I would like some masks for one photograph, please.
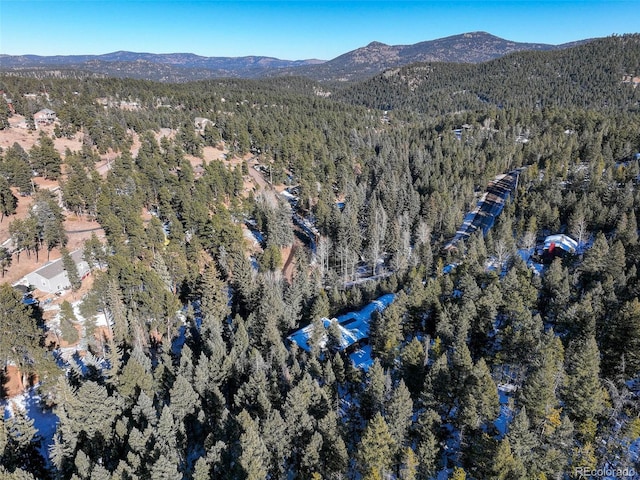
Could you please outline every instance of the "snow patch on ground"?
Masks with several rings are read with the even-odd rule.
[[[365,345],[358,349],[349,356],[355,367],[363,369],[366,373],[373,364],[372,354],[372,350],[370,345]]]
[[[87,319],[81,314],[80,310],[81,300],[71,304],[77,321],[76,324],[80,326],[80,339],[78,343],[69,347],[59,348],[57,351],[60,359],[67,363],[71,357],[80,352],[88,350],[88,340],[89,335],[93,335],[93,332],[87,332],[85,326]],[[59,313],[47,323],[49,329],[61,337],[62,333],[60,326],[60,315]],[[93,321],[96,327],[109,327],[105,313],[99,313],[93,317]]]
[[[49,462],[49,448],[53,443],[53,439],[59,420],[56,414],[49,410],[41,408],[41,398],[36,392],[35,387],[22,394],[5,401],[0,402],[0,408],[2,408],[5,421],[9,419],[17,409],[24,411],[27,417],[32,420],[40,438],[39,452],[48,464]]]
[[[515,390],[514,386],[510,384],[503,384],[498,387],[500,410],[499,417],[495,420],[494,424],[499,433],[499,439],[503,438],[507,432],[509,423],[511,422],[514,413],[512,407],[512,395]]]

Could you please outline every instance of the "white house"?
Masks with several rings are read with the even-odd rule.
[[[57,115],[54,111],[45,108],[35,113],[33,117],[36,127],[40,125],[40,126],[45,125],[50,125],[57,119]]]
[[[24,281],[29,284],[42,291],[49,293],[55,293],[71,287],[67,272],[64,268],[61,258],[48,263],[36,270],[28,274],[24,277]],[[70,255],[76,265],[80,279],[85,277],[89,274],[90,270],[88,263],[83,260],[83,251],[80,249],[70,253]]]

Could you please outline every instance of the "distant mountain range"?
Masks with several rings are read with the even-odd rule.
[[[47,74],[55,70],[59,76],[61,70],[81,71],[102,76],[141,78],[159,81],[179,82],[215,78],[254,78],[287,75],[298,75],[321,81],[347,81],[360,80],[377,74],[389,68],[402,66],[418,62],[480,63],[518,51],[563,49],[590,41],[588,40],[560,45],[515,42],[503,39],[484,32],[472,32],[414,44],[391,46],[376,42],[346,53],[328,61],[311,59],[293,61],[261,56],[233,57],[204,57],[189,53],[157,54],[120,51],[102,55],[39,56],[35,55],[0,55],[0,70]]]
[[[553,45],[537,43],[519,43],[503,39],[485,32],[472,32],[414,44],[391,46],[377,42],[373,42],[366,46],[344,54],[332,60],[316,65],[302,65],[295,70],[287,69],[287,73],[307,76],[316,80],[325,81],[337,80],[341,81],[358,80],[378,74],[387,69],[422,62],[482,63],[518,51],[543,50],[554,50],[572,47],[591,40],[586,40],[560,45]]]

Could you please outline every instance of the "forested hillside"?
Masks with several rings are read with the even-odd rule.
[[[435,115],[458,111],[479,110],[491,107],[510,109],[579,108],[618,111],[639,109],[639,90],[624,88],[622,81],[625,75],[637,76],[640,71],[639,45],[640,35],[625,35],[592,41],[582,46],[549,52],[534,51],[513,53],[496,60],[480,64],[436,63],[417,64],[390,70],[369,80],[356,84],[336,93],[336,97],[350,102],[387,110],[391,109],[408,108]]]
[[[39,307],[26,306],[11,285],[0,286],[0,348],[5,377],[12,366],[34,385],[15,402],[8,398],[0,426],[0,474],[3,478],[126,479],[513,479],[580,478],[580,472],[602,469],[638,475],[640,434],[640,246],[638,242],[640,123],[638,88],[623,78],[640,74],[640,41],[636,35],[600,40],[565,51],[521,53],[476,66],[435,64],[407,67],[329,95],[308,79],[224,80],[169,84],[127,79],[41,79],[2,75],[0,85],[13,111],[0,100],[0,139],[16,116],[25,116],[27,129],[34,129],[33,114],[46,107],[57,113],[51,136],[82,139],[82,148],[57,155],[46,132],[30,150],[16,144],[3,149],[0,159],[0,201],[15,249],[4,253],[7,269],[21,257],[65,246],[55,234],[56,219],[70,212],[97,220],[107,236],[104,244],[92,237],[83,252],[92,269],[93,284],[76,308],[86,325],[105,317],[106,333],[86,335],[84,353],[67,357],[43,341],[48,326]],[[519,178],[491,229],[444,249],[496,176],[517,170]],[[391,292],[390,306],[371,315],[367,339],[345,349],[339,323],[321,320],[358,310]],[[572,236],[578,247],[564,256],[543,247],[546,236],[561,233]],[[32,176],[48,176],[60,180],[60,205],[44,191],[33,192]],[[212,145],[224,145],[228,161],[212,160],[195,169],[191,161]],[[13,218],[19,195],[34,195],[35,207],[24,220]],[[310,324],[308,350],[288,338]],[[39,430],[38,417],[54,418],[51,431]],[[262,188],[246,189],[246,180],[260,174]],[[243,231],[248,224],[260,246],[252,246]],[[61,326],[75,314],[61,305]],[[95,169],[101,157],[111,160],[105,171]]]

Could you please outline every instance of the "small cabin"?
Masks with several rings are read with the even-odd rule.
[[[554,234],[556,235],[551,235],[545,238],[543,253],[543,257],[547,259],[552,259],[558,256],[563,256],[569,254],[575,254],[578,247],[578,242],[566,234]]]

